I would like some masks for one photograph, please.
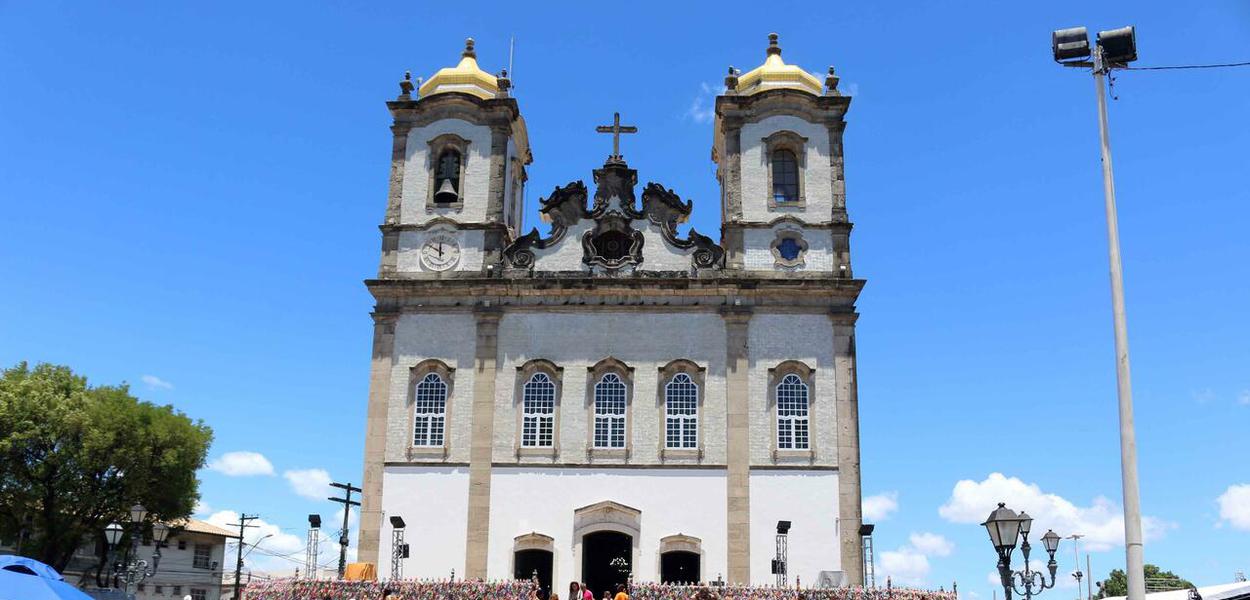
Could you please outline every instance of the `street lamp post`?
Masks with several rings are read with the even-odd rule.
[[[998,556],[998,569],[1006,600],[1011,600],[1013,590],[1027,600],[1047,589],[1053,588],[1058,566],[1054,556],[1061,540],[1051,529],[1041,538],[1049,557],[1047,568],[1051,577],[1048,583],[1045,574],[1031,570],[1029,562],[1031,547],[1028,540],[1032,522],[1032,518],[1022,511],[1018,514],[999,503],[997,507],[981,525],[985,526]],[[1018,571],[1012,571],[1010,566],[1012,554],[1019,539],[1025,567]]]
[[[125,529],[117,523],[112,523],[103,529],[109,548],[113,577],[123,579],[127,596],[133,598],[138,584],[155,574],[158,568],[161,556],[160,548],[169,535],[169,528],[163,523],[157,522],[152,525],[152,538],[155,545],[151,562],[138,557],[139,538],[141,535],[147,512],[141,504],[134,504],[130,510],[131,538],[131,550],[124,564],[116,560],[117,547]]]
[[[1106,104],[1105,76],[1116,68],[1124,68],[1137,59],[1135,29],[1131,26],[1097,33],[1096,46],[1091,49],[1086,28],[1080,27],[1054,31],[1052,35],[1052,48],[1055,61],[1067,67],[1091,68],[1094,79],[1097,98],[1106,218],[1107,222],[1116,360],[1125,538],[1127,588],[1127,600],[1144,600],[1145,592],[1142,530],[1130,369],[1117,214]]]

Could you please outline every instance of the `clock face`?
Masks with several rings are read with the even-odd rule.
[[[436,271],[442,271],[452,268],[458,261],[460,257],[460,248],[458,242],[454,237],[447,235],[435,235],[427,240],[420,249],[420,258],[426,268]]]

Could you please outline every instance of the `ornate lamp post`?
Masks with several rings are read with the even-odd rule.
[[[155,546],[151,563],[138,557],[139,538],[148,511],[140,504],[136,504],[130,508],[130,518],[132,531],[131,540],[131,549],[125,565],[115,560],[116,550],[125,529],[117,523],[111,523],[104,530],[109,547],[113,565],[113,576],[123,578],[127,595],[133,598],[137,585],[156,573],[161,556],[160,548],[169,534],[169,528],[163,523],[157,522],[152,525],[152,536]]]
[[[1047,589],[1054,588],[1057,565],[1055,554],[1060,542],[1059,536],[1050,530],[1041,538],[1049,557],[1048,568],[1050,576],[1048,583],[1045,574],[1030,570],[1029,559],[1031,548],[1028,539],[1031,528],[1032,518],[1022,511],[1019,515],[1000,502],[997,507],[982,525],[986,528],[999,559],[998,568],[1006,600],[1011,600],[1013,590],[1027,600]],[[1024,570],[1012,571],[1010,567],[1011,556],[1017,544],[1018,538],[1024,561]]]

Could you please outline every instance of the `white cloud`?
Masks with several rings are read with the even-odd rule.
[[[148,386],[149,389],[156,390],[158,389],[169,390],[174,388],[173,384],[154,375],[146,374],[141,376],[141,381]]]
[[[197,500],[193,510],[193,515],[204,515],[208,514],[212,512],[211,506],[207,503],[201,500]]]
[[[262,519],[257,518],[248,522],[255,527],[245,529],[244,542],[245,565],[252,570],[264,572],[281,572],[290,571],[303,563],[303,553],[305,549],[305,540],[300,536],[285,532],[279,527]],[[205,521],[231,531],[238,531],[239,513],[229,510],[222,510],[212,514]]]
[[[912,533],[909,538],[910,545],[923,555],[932,556],[944,557],[950,555],[954,548],[954,544],[942,536],[927,532],[920,533]]]
[[[284,478],[288,481],[293,491],[303,497],[314,500],[325,500],[334,490],[330,487],[331,479],[327,471],[323,469],[313,468],[314,469],[288,470],[283,473]]]
[[[1224,493],[1218,497],[1217,502],[1219,506],[1221,524],[1225,523],[1238,530],[1250,531],[1250,484],[1230,485]]]
[[[1016,511],[1024,510],[1034,518],[1033,530],[1035,539],[1048,529],[1053,529],[1060,535],[1065,537],[1074,533],[1083,534],[1082,547],[1090,551],[1104,551],[1123,544],[1123,511],[1104,496],[1095,497],[1089,506],[1079,506],[1058,495],[1045,493],[1036,485],[998,473],[991,473],[984,481],[962,480],[956,483],[947,502],[939,508],[939,514],[948,521],[965,524],[980,524],[1001,501]],[[1158,539],[1175,524],[1165,522],[1153,517],[1146,516],[1142,518],[1143,533],[1146,540]]]
[[[209,463],[208,468],[230,476],[274,475],[274,469],[271,463],[262,454],[248,451],[235,451],[226,453]]]
[[[721,89],[714,84],[702,83],[700,91],[695,97],[685,115],[688,118],[697,123],[703,124],[710,123],[714,120],[715,114],[715,98]]]
[[[864,498],[862,502],[862,507],[863,519],[867,521],[879,522],[887,519],[891,513],[898,510],[898,492],[891,491]]]
[[[893,551],[886,551],[881,553],[881,570],[885,575],[889,576],[894,583],[908,585],[924,585],[931,569],[927,557],[913,548],[905,546]]]

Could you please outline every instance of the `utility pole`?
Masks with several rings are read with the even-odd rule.
[[[238,553],[235,573],[233,599],[239,600],[241,596],[240,584],[241,572],[243,565],[243,559],[244,533],[246,528],[253,528],[258,526],[247,524],[252,520],[257,519],[260,515],[252,515],[240,514],[239,519]]]
[[[353,487],[350,482],[346,484],[334,482],[330,486],[344,490],[345,498],[328,497],[329,500],[343,504],[343,521],[339,539],[340,549],[340,554],[338,566],[338,579],[344,578],[346,563],[346,552],[348,544],[348,522],[350,511],[352,506],[360,506],[360,502],[351,500],[352,492],[363,492],[361,488]]]

